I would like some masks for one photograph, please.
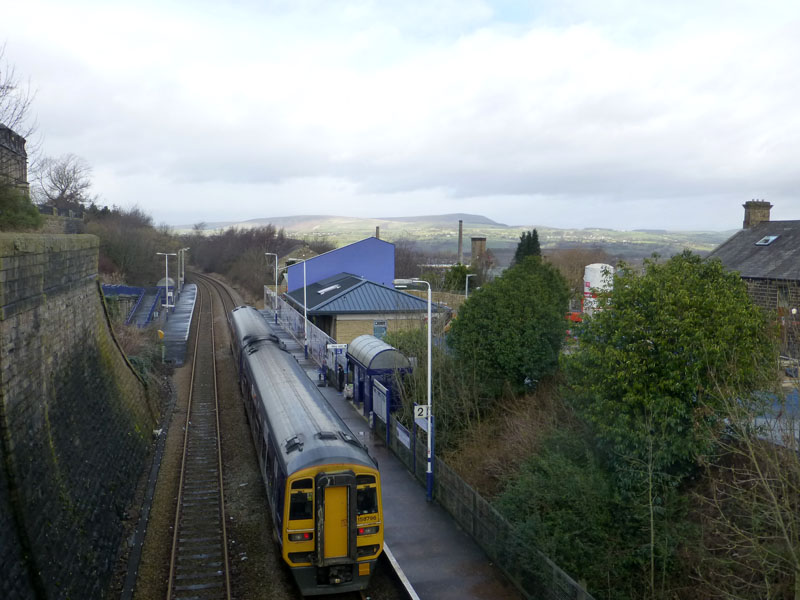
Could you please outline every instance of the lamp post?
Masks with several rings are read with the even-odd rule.
[[[308,359],[308,333],[307,304],[307,294],[306,271],[306,258],[303,261],[303,298],[304,320],[304,355],[305,359]]]
[[[167,253],[157,252],[156,255],[163,255],[165,258],[165,285],[164,283],[165,291],[165,307],[167,310],[175,306],[169,304],[168,287],[169,284],[168,279],[168,256],[177,256],[177,253]]]
[[[185,281],[185,253],[191,248],[187,247],[179,250],[179,289],[182,293]]]
[[[274,268],[275,276],[275,285],[274,308],[274,315],[275,323],[278,324],[277,305],[278,277],[278,257],[277,253],[265,252],[265,256],[271,255],[275,257],[275,270]]]
[[[465,291],[465,301],[468,297],[469,289],[469,281],[470,277],[474,277],[478,274],[467,274],[466,276]]]
[[[431,287],[429,282],[419,279],[395,279],[393,282],[396,287],[406,287],[413,284],[425,284],[427,287],[427,412],[427,459],[426,482],[426,497],[427,501],[431,501],[433,497],[432,444],[433,439],[432,418],[432,350],[431,317]]]

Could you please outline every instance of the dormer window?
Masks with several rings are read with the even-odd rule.
[[[771,235],[761,238],[759,241],[755,242],[755,245],[760,246],[767,246],[769,245],[776,240],[780,236],[776,235]]]

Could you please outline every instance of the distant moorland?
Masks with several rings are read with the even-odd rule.
[[[544,226],[508,226],[479,215],[463,214],[448,214],[412,217],[363,218],[317,215],[251,219],[241,222],[203,223],[202,229],[209,232],[233,227],[246,228],[270,225],[284,229],[288,236],[304,238],[309,237],[326,239],[339,246],[375,235],[376,227],[380,227],[380,237],[388,241],[408,240],[414,242],[423,250],[436,255],[457,254],[458,222],[463,220],[464,253],[470,255],[470,237],[486,237],[488,246],[502,262],[513,253],[522,232],[536,228],[543,251],[567,248],[581,248],[602,249],[611,256],[630,261],[638,260],[656,253],[666,257],[687,249],[704,255],[729,238],[735,231],[681,231],[647,230],[622,231],[596,228],[572,229],[561,229]]]

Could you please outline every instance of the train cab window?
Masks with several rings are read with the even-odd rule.
[[[310,491],[292,491],[290,498],[289,520],[304,520],[313,518],[313,493]]]
[[[377,491],[377,487],[358,487],[357,492],[357,515],[377,513],[378,512]]]
[[[359,486],[367,484],[374,484],[376,480],[373,475],[357,475],[357,485]]]
[[[291,489],[295,490],[296,489],[313,489],[313,480],[309,478],[305,478],[307,479],[302,479],[292,482]]]

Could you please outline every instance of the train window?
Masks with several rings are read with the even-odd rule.
[[[267,452],[267,462],[265,471],[266,471],[268,482],[269,487],[272,487],[274,483],[275,473],[275,457],[273,449],[269,444]]]
[[[373,475],[357,475],[357,485],[374,484],[376,480]]]
[[[358,515],[376,513],[378,512],[377,492],[377,488],[371,487],[363,488],[359,487],[357,490],[357,511]]]
[[[292,482],[291,489],[313,489],[313,480],[309,478],[305,478],[307,479],[302,479]]]
[[[291,493],[290,500],[289,520],[296,520],[313,519],[313,493],[311,492],[296,491]]]

